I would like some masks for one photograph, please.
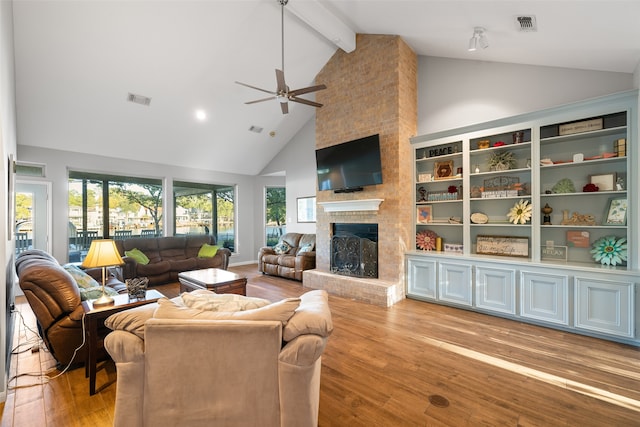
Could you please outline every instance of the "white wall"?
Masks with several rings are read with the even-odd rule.
[[[418,60],[418,136],[526,113],[609,94],[634,89],[634,74],[578,70],[563,68],[533,66],[421,56]]]
[[[315,196],[317,187],[316,174],[315,147],[315,115],[302,128],[263,170],[260,174],[269,174],[282,171],[286,171],[286,178],[285,182],[287,198],[287,232],[316,233],[316,223],[297,223],[297,198],[302,197]]]
[[[7,292],[7,284],[14,283],[14,259],[15,241],[7,236],[7,223],[10,223],[9,227],[13,228],[13,218],[8,218],[8,203],[4,202],[8,199],[8,164],[7,160],[10,154],[16,155],[16,119],[15,96],[14,58],[13,41],[13,3],[8,1],[0,1],[0,171],[1,175],[0,198],[3,202],[0,212],[0,259],[4,260],[5,274],[0,274],[2,281],[0,288],[0,365],[2,369],[0,376],[0,401],[4,401],[6,397],[6,369],[7,363],[5,351],[8,339],[11,339],[12,331],[8,331],[6,321],[7,309],[6,302],[8,297]]]
[[[18,160],[46,164],[46,176],[44,180],[52,182],[53,226],[52,238],[53,242],[53,255],[60,262],[67,262],[67,223],[68,219],[67,192],[68,170],[86,171],[97,173],[103,172],[118,175],[157,178],[163,179],[168,194],[172,194],[171,184],[173,180],[231,185],[237,185],[236,216],[236,224],[238,232],[235,252],[230,262],[234,264],[255,261],[259,246],[254,242],[260,242],[263,221],[260,210],[262,195],[257,193],[256,181],[261,177],[216,172],[212,170],[191,169],[132,160],[127,160],[20,145],[18,149]],[[166,232],[172,234],[172,209],[165,209],[164,226]],[[215,159],[212,159],[212,168],[215,167]]]

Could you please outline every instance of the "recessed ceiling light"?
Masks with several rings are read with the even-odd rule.
[[[200,121],[202,121],[206,120],[207,116],[205,111],[203,110],[196,110],[195,114],[197,119]]]

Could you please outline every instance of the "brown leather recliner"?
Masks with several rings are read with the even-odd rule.
[[[303,275],[303,271],[315,268],[316,262],[315,242],[316,238],[316,234],[304,234],[291,232],[281,236],[277,245],[273,247],[262,247],[258,253],[258,263],[259,271],[266,274],[275,275],[295,280],[302,281]],[[278,254],[276,250],[277,246],[284,242],[290,247],[285,253]]]
[[[85,362],[85,346],[80,347],[83,341],[82,317],[84,312],[81,302],[81,297],[79,289],[72,276],[60,265],[56,259],[45,251],[33,249],[25,251],[18,255],[15,262],[20,286],[36,317],[39,331],[46,346],[56,360],[60,365],[65,366],[71,362],[75,366]],[[114,277],[110,277],[107,285],[119,291],[126,289],[125,285]],[[78,348],[77,352],[74,358],[74,351]],[[96,269],[100,274],[101,270]]]

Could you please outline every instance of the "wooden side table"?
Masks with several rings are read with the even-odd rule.
[[[109,306],[98,308],[93,307],[92,301],[83,301],[82,303],[85,314],[85,339],[87,347],[85,365],[85,376],[89,378],[89,389],[90,395],[95,395],[96,389],[97,354],[101,346],[104,336],[100,336],[100,329],[103,325],[106,318],[115,313],[139,306],[155,302],[164,296],[156,290],[147,290],[145,299],[130,299],[128,294],[121,294],[114,297],[114,304]]]

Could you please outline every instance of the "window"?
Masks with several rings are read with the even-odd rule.
[[[202,234],[211,234],[216,237],[217,244],[229,249],[234,252],[236,238],[235,231],[235,187],[227,185],[205,184],[174,181],[173,186],[174,194],[175,235]]]
[[[152,179],[106,175],[71,171],[69,175],[68,196],[68,206],[69,262],[78,262],[83,260],[93,239],[100,238],[121,239],[136,236],[162,236],[162,213],[163,191],[161,179]]]
[[[266,217],[265,221],[266,243],[267,246],[275,246],[280,238],[286,231],[286,187],[267,187],[265,193],[265,205]]]

